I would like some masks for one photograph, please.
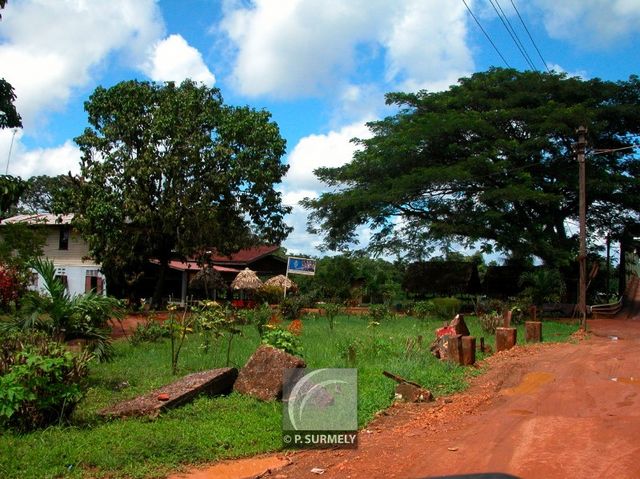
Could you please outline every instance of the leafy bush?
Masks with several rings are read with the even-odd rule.
[[[282,350],[293,355],[300,356],[302,352],[302,348],[299,340],[292,332],[277,328],[265,332],[262,338],[262,343]]]
[[[337,316],[341,314],[344,310],[344,308],[341,304],[337,303],[326,303],[321,306],[327,319],[329,326],[329,330],[333,331],[335,324],[335,320]]]
[[[433,301],[418,301],[412,306],[411,310],[411,314],[415,317],[419,319],[426,319],[435,314],[435,307]]]
[[[134,331],[130,339],[131,344],[136,346],[146,342],[156,342],[164,338],[169,338],[171,333],[166,325],[157,321],[152,317],[141,323],[139,323]]]
[[[29,333],[29,338],[24,332],[3,337],[0,349],[0,425],[21,431],[28,431],[62,421],[70,415],[82,397],[81,381],[87,375],[87,366],[90,356],[86,354],[75,356],[61,345],[42,334]]]
[[[283,301],[284,297],[284,291],[282,287],[275,285],[267,285],[265,284],[258,289],[254,293],[255,300],[260,303],[275,304],[279,304]]]
[[[186,322],[184,314],[177,330],[179,334],[178,338],[181,343],[177,343],[180,348],[188,331],[193,327],[200,332],[204,339],[202,346],[206,353],[208,352],[213,342],[219,338],[226,337],[227,342],[226,347],[226,365],[228,366],[230,362],[231,349],[234,336],[241,334],[241,330],[237,327],[242,324],[249,324],[252,318],[250,310],[242,310],[232,311],[216,302],[208,300],[202,302],[199,308],[195,309],[190,320]],[[172,351],[174,341],[172,337]]]
[[[26,284],[24,279],[16,268],[5,264],[0,264],[0,307],[5,311],[9,310],[10,306],[17,303],[20,298],[26,291]]]
[[[248,311],[247,316],[250,324],[254,324],[257,329],[261,338],[263,336],[266,327],[272,317],[276,312],[272,309],[266,303],[254,309]]]
[[[303,307],[303,299],[297,296],[292,296],[284,299],[280,304],[280,311],[284,319],[291,320],[298,319],[300,315],[300,312]]]
[[[53,263],[49,260],[38,258],[31,262],[31,267],[39,273],[43,278],[46,294],[42,295],[35,292],[31,292],[25,296],[15,324],[16,329],[41,331],[47,333],[54,339],[62,341],[77,339],[86,340],[88,348],[99,360],[109,360],[113,354],[108,323],[110,318],[120,318],[124,316],[124,310],[121,304],[117,299],[96,294],[92,292],[86,294],[70,296],[62,282],[55,276],[56,269]]]
[[[434,309],[434,314],[439,318],[445,320],[450,320],[460,311],[461,303],[459,299],[452,297],[437,297],[432,300],[433,305]]]
[[[482,330],[488,334],[492,335],[496,333],[496,328],[501,326],[503,324],[503,320],[502,316],[495,311],[484,313],[479,315],[478,318]]]
[[[545,268],[536,268],[535,270],[523,273],[520,278],[520,286],[525,286],[521,294],[524,299],[529,301],[533,304],[540,306],[544,303],[560,302],[566,291],[566,285],[561,274],[557,269]]]
[[[391,318],[392,314],[390,309],[388,305],[384,305],[371,305],[369,308],[369,315],[372,320],[376,322],[380,322]]]

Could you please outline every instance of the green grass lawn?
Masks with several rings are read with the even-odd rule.
[[[0,478],[92,477],[161,477],[182,465],[202,463],[278,450],[281,446],[281,403],[263,402],[235,394],[225,397],[200,397],[190,404],[165,413],[154,419],[143,418],[105,421],[96,416],[97,411],[116,402],[133,397],[175,380],[170,371],[170,346],[168,341],[132,346],[126,339],[115,343],[117,357],[112,363],[92,365],[86,396],[79,406],[70,425],[61,425],[22,435],[0,431]],[[477,371],[437,360],[428,352],[434,329],[442,325],[441,321],[424,321],[401,317],[388,320],[376,327],[368,327],[368,318],[342,316],[337,319],[334,331],[330,331],[326,318],[309,316],[303,320],[304,328],[301,338],[308,367],[349,367],[347,353],[350,345],[357,353],[359,424],[365,426],[376,413],[392,404],[395,383],[381,374],[384,369],[419,383],[439,396],[465,389],[467,376]],[[194,334],[187,339],[180,361],[181,374],[224,366],[225,356],[222,343],[207,353],[200,347],[200,338]],[[233,366],[241,367],[259,344],[259,338],[254,326],[245,326],[242,336],[234,339],[231,360]],[[546,321],[543,326],[544,341],[564,341],[576,330],[578,326]],[[494,345],[494,339],[483,334],[474,317],[466,320],[473,336],[485,336],[488,344]],[[407,348],[407,340],[423,336],[422,348]],[[524,331],[519,326],[518,343],[523,343]]]

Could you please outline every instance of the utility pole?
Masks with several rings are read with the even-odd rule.
[[[579,288],[578,309],[580,313],[580,322],[582,331],[586,331],[587,327],[586,318],[586,225],[586,179],[585,164],[586,136],[587,128],[581,125],[577,130],[578,140],[576,149],[579,168],[579,270],[580,274],[579,283]]]

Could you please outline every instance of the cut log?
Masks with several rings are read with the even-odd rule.
[[[473,365],[475,362],[476,338],[472,336],[464,336],[461,338],[462,344],[462,365]]]
[[[455,335],[449,336],[448,343],[448,359],[452,362],[459,364],[462,364],[462,358],[463,354],[462,347],[462,335]]]
[[[498,327],[496,330],[496,352],[511,349],[516,344],[517,336],[517,332],[516,328],[512,328]]]
[[[525,321],[525,336],[526,342],[542,342],[542,323],[537,321]]]

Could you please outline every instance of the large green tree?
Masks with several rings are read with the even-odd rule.
[[[603,154],[587,155],[587,200],[592,209],[615,211],[625,222],[637,220],[640,209],[640,160],[633,149],[620,149],[639,144],[640,122],[640,81],[633,75],[628,81],[610,82],[597,79],[585,80],[556,73],[521,72],[496,68],[461,80],[444,92],[395,93],[386,95],[387,102],[398,107],[397,114],[368,124],[373,136],[368,139],[355,140],[360,147],[349,164],[336,168],[319,168],[315,174],[333,189],[317,198],[302,202],[311,212],[309,224],[312,231],[324,232],[327,246],[332,249],[344,248],[355,240],[357,227],[367,224],[374,232],[369,248],[376,252],[404,250],[418,257],[434,243],[455,241],[467,244],[482,243],[486,252],[496,248],[516,258],[534,255],[551,265],[565,264],[574,258],[577,242],[568,224],[578,216],[578,170],[574,150],[576,128],[583,124],[588,127],[589,148],[618,150]],[[590,231],[602,227],[602,214],[590,218]]]
[[[80,185],[77,200],[77,225],[87,239],[92,253],[110,275],[135,277],[152,258],[160,262],[162,272],[156,286],[155,301],[162,292],[163,275],[172,256],[192,256],[212,247],[221,252],[231,252],[256,241],[280,242],[291,231],[282,220],[289,209],[281,204],[281,195],[274,188],[288,168],[280,162],[286,146],[268,112],[224,105],[219,89],[205,87],[186,79],[181,85],[126,81],[107,89],[98,87],[85,104],[90,126],[76,140],[82,152]]]

